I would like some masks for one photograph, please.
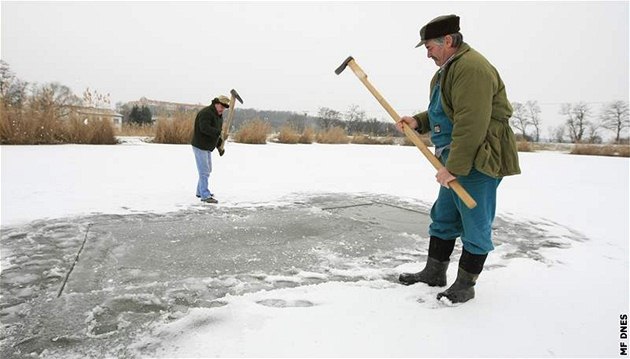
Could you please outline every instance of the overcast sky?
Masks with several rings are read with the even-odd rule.
[[[1,57],[21,80],[39,83],[58,82],[69,87],[79,96],[87,87],[111,95],[112,102],[137,100],[141,97],[159,100],[190,103],[208,103],[211,98],[235,88],[242,96],[247,108],[296,111],[313,115],[323,106],[344,112],[352,105],[358,105],[370,115],[387,121],[389,117],[349,69],[337,77],[333,72],[348,55],[354,56],[373,84],[401,115],[415,113],[427,107],[429,80],[437,68],[426,56],[425,48],[413,48],[419,40],[419,28],[436,16],[453,13],[461,17],[461,31],[466,42],[489,59],[502,74],[511,101],[537,100],[545,109],[563,103],[589,102],[594,105],[615,100],[628,100],[629,64],[628,2],[246,2],[1,2]],[[547,113],[547,125],[555,124],[557,113]]]

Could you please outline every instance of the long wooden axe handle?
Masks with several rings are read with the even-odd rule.
[[[365,85],[372,94],[388,113],[397,124],[400,120],[400,116],[367,79],[367,75],[356,62],[352,56],[349,56],[335,72],[338,76],[348,65],[364,85]],[[426,157],[437,171],[444,167],[437,157],[430,151],[420,138],[417,132],[410,128],[407,124],[403,122],[403,130],[405,134],[418,148],[422,154]],[[473,209],[477,204],[476,202],[457,180],[452,180],[449,185],[468,208]]]
[[[225,128],[222,134],[223,141],[219,147],[222,151],[228,138],[233,117],[234,117],[235,109],[234,109],[237,99],[242,105],[243,101],[240,95],[236,92],[237,91],[233,89],[230,91],[231,95],[229,106],[230,110]]]

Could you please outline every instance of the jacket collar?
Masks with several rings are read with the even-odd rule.
[[[458,59],[465,53],[471,50],[471,48],[468,44],[464,43],[462,43],[456,53],[455,53],[440,67],[436,73],[436,77],[440,75],[446,70],[450,67],[450,65]]]
[[[459,58],[465,53],[471,50],[471,48],[468,44],[464,42],[460,46],[458,50],[446,64],[442,66],[444,67],[451,63],[455,61]]]

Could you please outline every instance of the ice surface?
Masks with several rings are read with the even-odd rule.
[[[434,299],[440,288],[398,285],[396,278],[400,272],[420,270],[427,254],[426,216],[437,189],[430,168],[413,147],[334,145],[285,146],[281,145],[253,146],[230,144],[229,156],[217,159],[213,179],[222,204],[217,207],[200,205],[193,196],[195,171],[189,147],[137,143],[114,146],[2,146],[2,216],[0,292],[0,358],[35,356],[58,358],[165,356],[171,357],[258,356],[583,356],[604,357],[618,355],[618,315],[628,311],[628,160],[552,153],[521,153],[523,175],[505,179],[499,190],[499,207],[494,229],[496,250],[490,255],[477,286],[477,297],[466,305],[445,306]],[[448,281],[454,279],[457,265],[449,266]],[[461,251],[458,242],[453,262]]]
[[[370,288],[398,288],[397,277],[402,270],[415,270],[426,258],[427,236],[407,234],[425,232],[428,224],[428,208],[389,197],[343,195],[306,196],[293,205],[245,208],[211,207],[162,215],[92,216],[75,219],[74,225],[61,220],[17,228],[3,234],[3,247],[9,248],[9,253],[23,252],[22,261],[14,256],[2,257],[11,266],[3,272],[3,290],[10,294],[3,299],[4,328],[14,336],[6,339],[6,353],[11,353],[10,349],[62,357],[104,351],[116,356],[154,355],[155,345],[138,346],[134,351],[129,348],[139,334],[138,343],[154,342],[141,334],[160,321],[168,323],[188,317],[193,308],[219,308],[230,304],[230,298],[250,293],[317,285],[333,282],[355,282]],[[505,266],[510,258],[520,257],[549,262],[538,250],[546,248],[567,248],[585,238],[558,229],[551,235],[545,231],[549,223],[521,223],[498,219],[495,240],[498,254],[488,265],[488,270]],[[257,299],[256,304],[272,308],[301,308],[321,305],[318,300],[282,297]],[[422,293],[414,300],[426,308],[439,309],[442,305],[434,300],[437,288]],[[74,256],[83,244],[77,263],[72,267]],[[196,328],[202,327],[197,318],[189,324]],[[12,339],[25,336],[33,337],[25,342]],[[44,246],[48,243],[57,244],[54,251]],[[30,249],[22,243],[34,243]],[[23,272],[22,265],[32,270]],[[36,327],[38,333],[28,333]]]

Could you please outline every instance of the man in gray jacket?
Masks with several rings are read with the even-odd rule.
[[[210,105],[200,110],[195,119],[193,137],[191,142],[198,172],[198,182],[196,191],[196,195],[202,202],[211,203],[218,203],[209,189],[209,185],[208,181],[212,168],[211,152],[222,143],[221,135],[223,123],[222,115],[225,109],[229,107],[229,98],[222,95],[213,99]],[[223,151],[220,151],[220,155],[223,156]]]

